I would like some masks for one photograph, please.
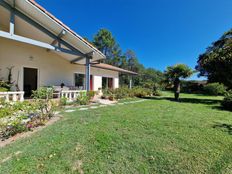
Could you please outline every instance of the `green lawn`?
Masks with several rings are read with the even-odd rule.
[[[63,119],[28,138],[19,140],[4,148],[0,149],[0,173],[53,173],[57,174],[62,173],[102,173],[107,174],[114,173],[119,174],[161,173],[231,173],[232,169],[232,113],[220,109],[218,102],[223,98],[219,97],[210,97],[198,95],[182,95],[183,98],[181,103],[171,101],[169,97],[171,93],[165,93],[166,97],[150,99],[139,103],[112,106],[84,111],[78,111],[71,113],[64,113]]]

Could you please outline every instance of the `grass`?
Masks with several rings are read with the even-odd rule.
[[[228,173],[232,172],[232,113],[220,109],[219,104],[222,97],[212,97],[200,95],[194,95],[182,94],[182,102],[178,103],[171,100],[172,94],[165,92],[165,97],[153,98],[140,103],[110,106],[102,108],[83,111],[78,111],[71,113],[64,113],[64,118],[55,124],[50,126],[28,138],[19,140],[0,150],[0,173],[65,173],[118,173],[122,174],[137,173]]]

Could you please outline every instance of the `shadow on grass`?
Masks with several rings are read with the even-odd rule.
[[[223,123],[225,124],[222,123],[218,123],[214,125],[213,128],[218,129],[220,129],[226,132],[231,135],[232,135],[232,125],[231,124],[227,124]]]
[[[180,98],[180,100],[178,102],[183,103],[201,104],[213,105],[218,104],[222,101],[221,100],[213,99],[207,99],[191,98]],[[171,97],[146,97],[146,99],[157,100],[166,100],[176,102],[178,101],[173,100],[175,99]]]

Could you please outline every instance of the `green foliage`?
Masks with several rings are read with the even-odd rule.
[[[160,93],[156,91],[151,90],[153,89],[139,87],[135,87],[131,89],[130,89],[126,87],[120,87],[122,88],[112,89],[108,89],[103,91],[103,98],[106,98],[111,100],[118,99],[123,99],[137,97],[141,98],[144,97],[155,95],[160,95]]]
[[[9,90],[7,88],[1,87],[0,88],[0,92],[7,92]]]
[[[86,92],[81,92],[77,97],[77,103],[80,105],[88,105],[90,103],[90,99]]]
[[[98,32],[94,37],[93,43],[102,53],[106,55],[106,63],[112,63],[112,60],[120,53],[120,49],[110,31],[106,29],[102,29],[98,31]]]
[[[134,96],[135,97],[144,98],[142,97],[152,96],[153,95],[153,91],[151,89],[145,88],[137,87],[132,89],[132,93]]]
[[[37,90],[39,91],[34,91],[33,94],[34,100],[29,102],[28,101],[22,102],[9,103],[2,100],[0,102],[0,139],[4,139],[8,138],[13,135],[24,131],[29,130],[40,125],[44,125],[48,119],[49,120],[54,114],[54,103],[50,100],[51,96],[51,89],[41,88]]]
[[[180,103],[173,102],[164,98],[170,97],[172,93],[164,93],[165,97],[155,100],[148,100],[141,102],[100,108],[93,110],[83,111],[77,110],[71,113],[64,113],[64,119],[43,130],[38,132],[30,137],[17,141],[6,147],[0,148],[1,169],[0,173],[6,174],[25,173],[51,173],[60,174],[79,173],[92,173],[139,174],[147,173],[152,174],[156,173],[161,174],[200,174],[204,173],[213,174],[231,173],[232,156],[231,117],[231,113],[216,109],[217,102],[221,97],[208,96],[188,94],[182,94],[187,101]],[[82,170],[79,172],[81,161],[83,162]],[[137,101],[137,99],[133,99],[125,101]],[[6,158],[7,162],[1,162]]]
[[[32,92],[33,93],[32,96],[34,99],[52,99],[53,97],[53,88],[41,87],[37,90]]]
[[[203,89],[206,84],[206,81],[187,81],[183,80],[182,82],[181,80],[181,92],[185,93],[189,93],[202,94],[204,93],[204,90]]]
[[[209,47],[207,49],[205,53],[199,56],[198,60],[198,64],[195,68],[201,73],[198,75],[208,77],[209,82],[217,82],[222,83],[226,86],[232,89],[232,83],[231,78],[232,80],[232,53],[231,55],[232,49],[232,28],[231,30],[225,33],[220,39],[216,41]]]
[[[6,127],[6,125],[0,125],[0,129],[2,126],[2,134],[0,135],[0,139],[2,139],[3,140],[15,135],[15,134],[23,132],[28,130],[26,125],[21,122],[22,120],[19,118],[14,120],[10,123],[10,126],[9,123]]]
[[[138,58],[133,50],[128,49],[125,53],[122,52],[120,47],[116,40],[110,31],[106,29],[101,29],[94,37],[93,44],[101,51],[106,55],[106,60],[105,62],[114,66],[115,66],[138,73],[138,75],[132,77],[133,85],[134,86],[143,86],[144,83],[149,82],[155,83],[159,83],[163,81],[164,77],[163,73],[152,68],[147,68],[147,69],[140,63]],[[129,81],[131,77],[131,75],[125,74],[121,74],[120,77],[120,85],[122,86],[126,85],[129,86]]]
[[[167,67],[167,68],[164,74],[165,74],[166,79],[171,82],[172,82],[176,79],[178,78],[179,79],[184,79],[189,77],[193,74],[193,70],[191,68],[184,64],[175,64],[177,65]]]
[[[11,86],[10,84],[2,80],[0,80],[0,90],[4,90],[1,92],[5,92],[5,90],[8,91],[10,90]]]
[[[224,100],[222,102],[222,106],[224,109],[232,111],[232,90],[231,90],[227,92],[226,92]]]
[[[88,90],[87,95],[90,100],[94,98],[95,94],[96,94],[95,91],[89,91]]]
[[[66,106],[67,104],[67,98],[66,97],[62,97],[61,99],[60,97],[60,105],[62,106]]]
[[[226,89],[224,85],[219,83],[210,83],[206,85],[205,85],[203,89],[205,94],[216,96],[220,95],[224,95],[226,91]]]
[[[175,64],[177,65],[167,67],[167,68],[164,74],[165,74],[166,79],[165,80],[168,85],[170,85],[170,84],[174,86],[174,89],[173,87],[175,94],[175,100],[178,101],[179,99],[179,94],[181,90],[181,83],[180,79],[184,79],[191,76],[194,73],[192,69],[186,65],[184,64]]]

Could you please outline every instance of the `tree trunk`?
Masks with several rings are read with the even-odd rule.
[[[174,89],[175,97],[175,101],[179,101],[180,87],[180,82],[179,78],[176,78],[174,81]]]

